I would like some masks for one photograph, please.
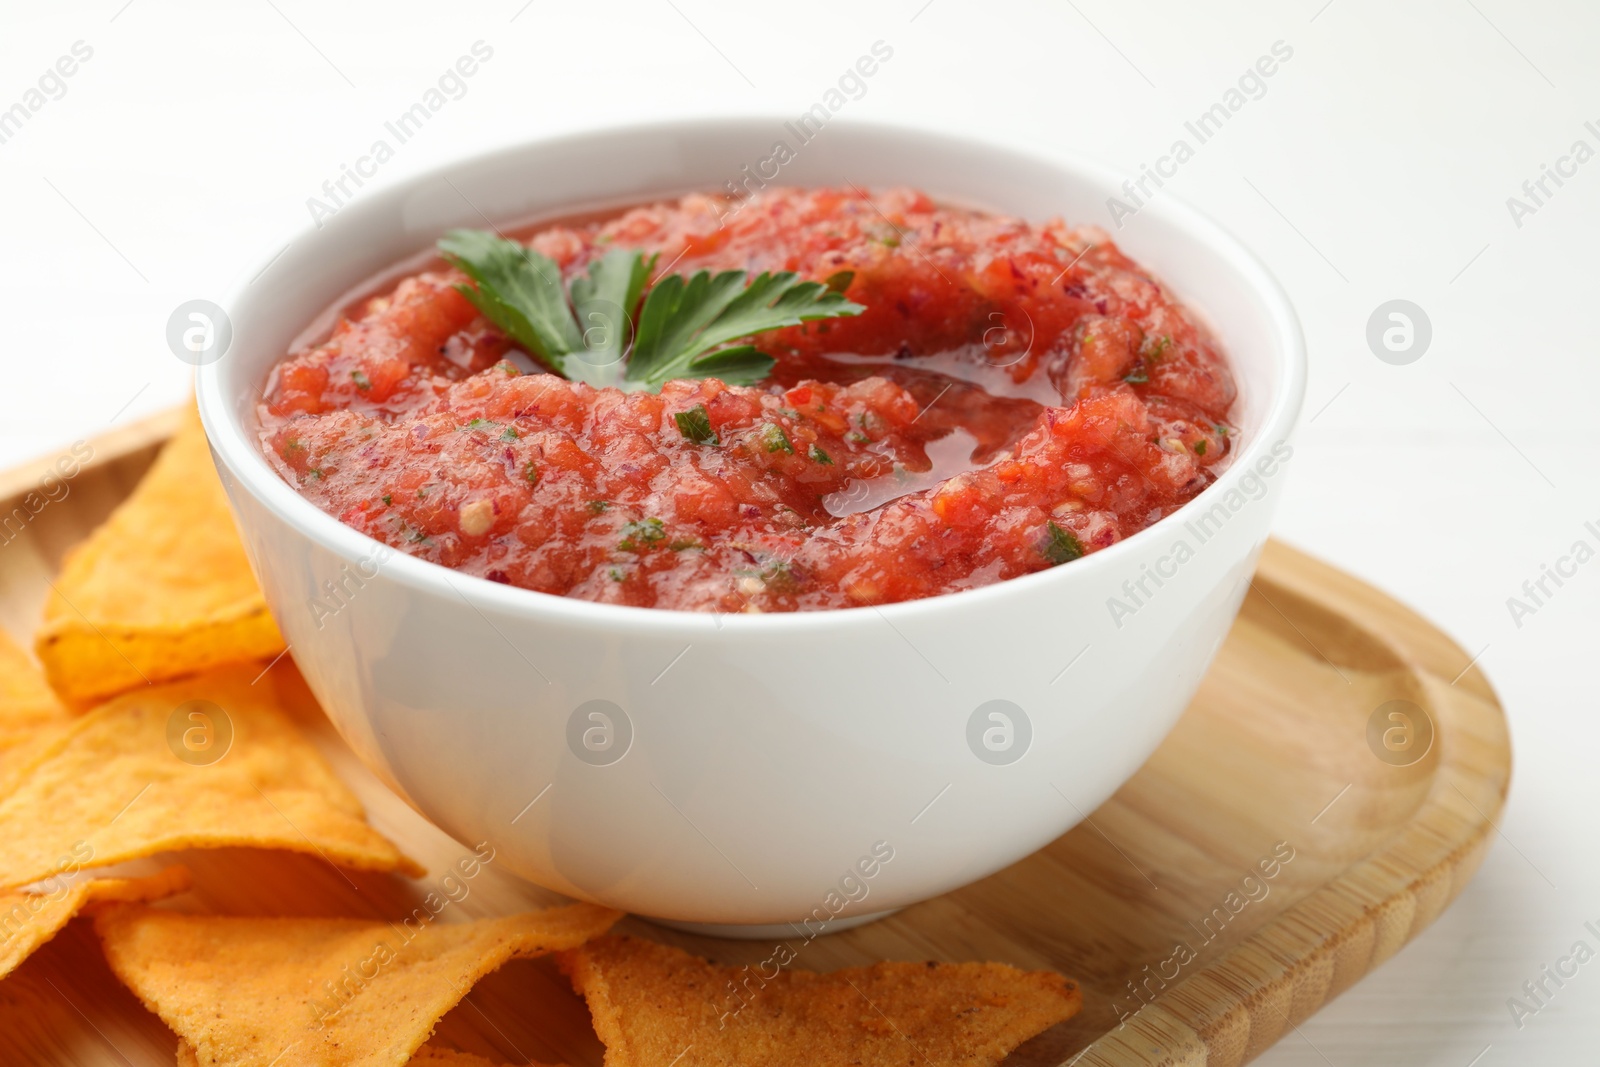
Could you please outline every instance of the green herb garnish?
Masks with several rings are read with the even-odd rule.
[[[1197,456],[1203,456],[1206,454],[1208,443],[1204,438],[1195,443],[1193,450]]]
[[[1148,383],[1149,378],[1145,368],[1141,366],[1124,376],[1122,380],[1127,383],[1134,384],[1141,384]]]
[[[793,272],[763,273],[752,279],[743,271],[663,276],[644,293],[656,257],[618,249],[606,252],[563,292],[560,268],[546,256],[521,244],[485,231],[457,229],[438,242],[441,254],[476,283],[456,287],[495,325],[557,375],[594,386],[656,392],[670,379],[715,377],[731,384],[750,384],[764,379],[775,361],[748,342],[754,335],[814,320],[859,314],[864,309],[824,283],[799,280]]]
[[[382,497],[382,501],[385,506],[389,506],[392,505],[392,494],[384,494]]]
[[[750,384],[766,377],[775,361],[745,341],[753,335],[814,320],[859,314],[864,309],[816,282],[801,282],[793,272],[763,273],[748,281],[745,271],[725,271],[714,275],[702,270],[686,280],[678,274],[660,278],[645,298],[640,313],[638,333],[623,378],[635,388],[656,391],[671,379],[716,377],[733,384]]]
[[[702,403],[686,411],[675,414],[674,418],[682,436],[693,443],[715,445],[719,443],[718,435],[711,426],[707,409]]]
[[[1044,541],[1039,550],[1052,567],[1072,561],[1084,555],[1081,543],[1075,534],[1053,522],[1048,522]]]
[[[834,462],[827,452],[813,443],[808,452],[809,458],[818,463],[824,465],[833,465]]]
[[[354,384],[359,391],[368,391],[371,387],[371,383],[369,378],[361,370],[355,370],[351,372],[351,377]]]

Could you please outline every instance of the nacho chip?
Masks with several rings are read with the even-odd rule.
[[[560,956],[561,967],[588,1003],[597,1032],[606,1046],[605,1067],[643,1067],[676,1063],[680,1067],[770,1067],[889,1064],[911,1067],[974,1067],[997,1064],[1018,1044],[1077,1013],[1082,997],[1076,984],[1052,972],[1024,972],[1000,963],[883,963],[826,974],[781,969],[767,980],[759,969],[718,966],[676,949],[632,937],[610,936]]]
[[[474,1054],[451,1050],[432,1045],[424,1045],[409,1061],[411,1067],[499,1067],[493,1062]],[[526,1067],[554,1067],[554,1065],[544,1065],[537,1062],[530,1062]]]
[[[70,721],[71,715],[59,701],[36,666],[4,631],[0,631],[0,789],[4,789],[9,764],[21,757],[19,748],[37,740],[51,728]]]
[[[70,716],[28,655],[4,631],[0,631],[0,751],[7,750],[37,734],[42,727],[67,720]]]
[[[0,893],[0,979],[9,974],[40,946],[47,942],[86,905],[108,901],[151,901],[183,891],[189,887],[191,877],[184,867],[172,867],[152,876],[141,878],[107,878],[83,880],[56,888],[27,893]]]
[[[491,1061],[473,1054],[451,1050],[432,1045],[423,1045],[408,1062],[409,1067],[500,1067]],[[192,1046],[180,1039],[176,1067],[200,1067],[200,1062]],[[526,1067],[547,1067],[536,1063],[530,1063]]]
[[[186,915],[126,904],[98,912],[95,922],[109,962],[116,975],[194,1049],[197,1067],[267,1067],[271,1064],[315,1064],[324,1067],[402,1067],[423,1044],[439,1020],[483,977],[511,958],[536,956],[576,946],[608,929],[622,914],[592,905],[580,904],[502,918],[460,923],[393,923],[343,919],[249,918]]]
[[[191,415],[132,493],[91,536],[68,555],[46,606],[35,648],[52,686],[66,699],[77,704],[228,663],[277,656],[285,647],[247,562],[198,418]]]
[[[493,1062],[476,1055],[431,1045],[423,1045],[412,1057],[409,1063],[412,1067],[498,1067]]]
[[[32,746],[0,790],[0,888],[22,885],[52,877],[68,862],[76,869],[108,865],[176,849],[234,847],[275,848],[311,853],[352,868],[422,873],[422,869],[366,823],[361,805],[275,704],[275,680],[250,665],[129,693],[69,723],[44,744]]]

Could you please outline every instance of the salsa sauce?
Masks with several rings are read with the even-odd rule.
[[[274,369],[259,409],[262,447],[283,477],[320,508],[377,540],[454,569],[539,592],[635,606],[726,612],[786,611],[883,604],[974,588],[1072,561],[1147,527],[1202,491],[1229,454],[1235,384],[1225,359],[1199,320],[1097,228],[1028,221],[942,205],[911,189],[770,189],[737,204],[705,194],[520,234],[571,278],[611,247],[658,253],[656,275],[714,270],[787,271],[841,285],[863,313],[758,335],[755,345],[778,360],[767,382],[733,387],[716,380],[673,380],[658,394],[595,388],[544,373],[454,289],[466,276],[435,260],[338,313],[331,334],[294,350]],[[675,416],[704,406],[709,432],[685,433]]]

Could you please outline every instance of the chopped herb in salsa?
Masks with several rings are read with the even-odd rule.
[[[719,443],[718,435],[711,426],[708,412],[704,404],[698,404],[688,410],[676,413],[674,419],[682,436],[691,442],[704,445],[715,445]]]
[[[1084,553],[1081,543],[1075,534],[1052,521],[1047,524],[1045,539],[1041,547],[1041,552],[1052,567],[1079,559]]]

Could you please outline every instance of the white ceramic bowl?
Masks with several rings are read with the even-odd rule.
[[[1113,236],[1212,323],[1238,374],[1240,451],[1215,484],[1177,513],[1112,547],[1065,566],[977,590],[877,608],[731,617],[605,605],[544,595],[483,581],[386,549],[312,506],[276,475],[257,451],[255,405],[267,372],[317,313],[348,288],[456,228],[723,187],[791,138],[781,120],[738,119],[644,126],[554,139],[466,160],[361,199],[304,234],[225,304],[234,325],[232,349],[198,374],[199,406],[251,557],[274,613],[310,685],[359,756],[425,815],[463,843],[492,842],[505,866],[550,889],[668,921],[739,926],[807,920],[812,933],[945,892],[1016,861],[1069,829],[1109,796],[1154,750],[1185,707],[1235,614],[1269,527],[1305,382],[1303,342],[1292,307],[1270,273],[1226,232],[1168,195],[1157,197]],[[1106,205],[1121,177],[1098,165],[901,128],[832,123],[781,170],[783,184],[913,185],[943,198],[1029,217],[1107,224]],[[315,608],[331,583],[347,591],[336,614]]]

